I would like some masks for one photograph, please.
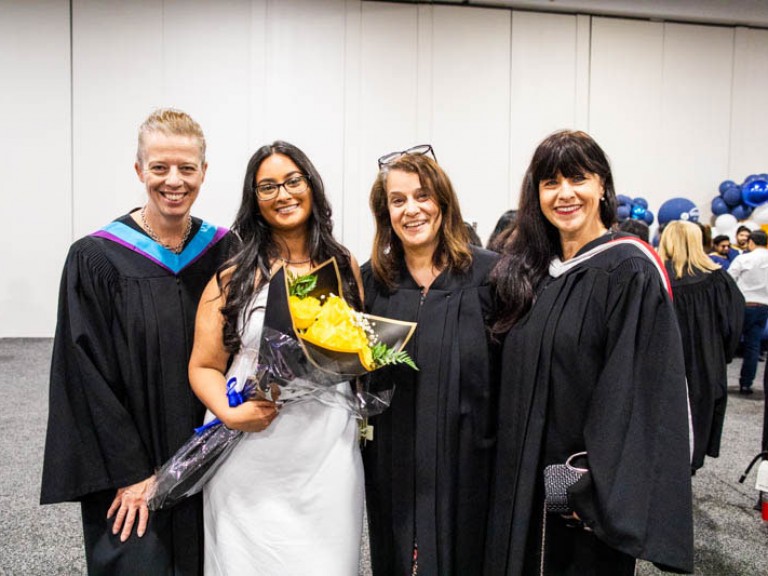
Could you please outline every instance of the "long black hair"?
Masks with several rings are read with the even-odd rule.
[[[309,251],[313,263],[318,264],[332,257],[336,258],[341,275],[345,297],[357,309],[361,308],[358,285],[352,271],[350,252],[333,237],[332,211],[325,194],[323,182],[315,167],[304,153],[294,145],[283,141],[276,141],[258,149],[249,160],[244,180],[241,204],[231,229],[235,238],[231,256],[218,270],[217,277],[219,288],[226,297],[221,312],[224,318],[223,340],[226,348],[230,353],[237,353],[242,345],[240,321],[254,294],[269,282],[271,263],[280,256],[279,248],[274,239],[272,229],[261,213],[255,190],[255,177],[263,161],[274,154],[281,154],[290,158],[308,179],[312,196],[312,211],[307,223]],[[224,271],[231,269],[231,275],[225,278]],[[259,273],[259,284],[255,284],[257,269]]]
[[[539,182],[555,177],[559,174],[568,179],[588,172],[599,176],[604,188],[604,200],[599,202],[599,216],[604,226],[610,229],[616,220],[616,196],[609,161],[603,150],[588,134],[580,131],[563,130],[549,135],[537,148],[524,177],[515,230],[503,247],[503,254],[491,274],[491,282],[498,300],[496,320],[492,328],[495,333],[505,332],[519,321],[530,309],[535,301],[537,288],[547,274],[550,263],[556,256],[562,256],[559,232],[546,218],[542,212],[539,197]]]

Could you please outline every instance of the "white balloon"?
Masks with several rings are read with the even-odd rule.
[[[760,229],[760,225],[755,221],[752,219],[747,219],[749,220],[742,221],[741,225],[743,225],[750,229],[752,231],[759,229]]]
[[[735,216],[731,214],[727,213],[726,214],[722,214],[717,217],[714,224],[715,226],[721,234],[728,233],[722,230],[730,230],[736,228],[738,222]]]
[[[763,204],[754,209],[751,215],[751,221],[753,221],[759,225],[764,224],[768,224],[768,203]]]
[[[736,217],[731,214],[727,213],[718,216],[715,220],[712,232],[712,236],[725,235],[729,237],[733,243],[735,240],[735,233],[738,223]]]

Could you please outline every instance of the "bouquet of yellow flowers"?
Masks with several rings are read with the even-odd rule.
[[[288,278],[289,308],[295,331],[299,339],[304,342],[310,357],[317,355],[334,356],[339,362],[341,369],[353,374],[359,374],[393,364],[403,363],[418,371],[417,366],[403,348],[415,329],[415,323],[398,321],[366,314],[352,309],[342,295],[334,294],[328,284],[335,277],[338,282],[338,271],[335,260],[331,259],[307,275]],[[337,354],[357,355],[358,364],[351,356],[345,360]],[[328,274],[331,270],[335,271],[334,277],[329,278]],[[325,286],[320,282],[325,278]],[[341,294],[340,282],[338,289]]]
[[[391,364],[402,364],[418,369],[404,349],[417,324],[369,315],[352,309],[344,299],[338,266],[335,259],[330,259],[304,276],[292,277],[282,268],[270,279],[260,349],[243,349],[239,355],[245,366],[240,382],[233,375],[226,384],[230,407],[254,399],[268,400],[283,405],[298,402],[315,401],[348,410],[361,419],[380,413],[388,408],[393,389],[372,390],[364,374]],[[198,493],[244,434],[238,430],[230,430],[216,419],[200,427],[178,452],[156,472],[154,482],[148,493],[148,508],[155,510],[172,506],[188,496]]]
[[[272,279],[257,367],[267,367],[266,372],[255,369],[253,373],[261,375],[256,387],[260,398],[271,399],[276,397],[279,404],[314,399],[344,407],[363,418],[379,413],[388,407],[392,390],[369,391],[366,380],[357,377],[391,364],[402,364],[419,369],[404,349],[417,324],[370,315],[354,310],[344,298],[338,267],[335,259],[331,259],[302,276],[291,276],[282,269]],[[340,391],[333,385],[347,381],[351,382],[350,391]]]

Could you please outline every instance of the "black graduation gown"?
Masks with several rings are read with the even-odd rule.
[[[505,335],[502,352],[496,464],[487,548],[486,575],[539,574],[543,511],[543,470],[546,465],[563,462],[574,453],[587,450],[590,472],[569,490],[569,501],[593,532],[566,527],[558,514],[547,516],[546,574],[632,574],[635,557],[684,571],[693,570],[693,544],[689,430],[684,359],[672,302],[662,280],[663,269],[649,245],[624,238],[559,277],[545,279],[530,313]],[[608,234],[584,246],[577,257],[616,238]]]
[[[447,575],[481,574],[495,428],[494,407],[496,395],[485,321],[490,312],[490,289],[486,278],[498,256],[486,250],[474,249],[473,266],[464,276],[444,271],[434,282],[425,297],[404,266],[398,288],[391,294],[374,280],[369,264],[363,266],[366,308],[371,313],[402,320],[418,321],[417,329],[407,348],[419,367],[418,373],[407,367],[392,367],[373,372],[373,378],[397,383],[389,410],[371,419],[375,440],[366,444],[363,452],[366,481],[366,492],[373,572],[377,576],[410,575],[414,540],[418,541],[419,575]]]
[[[139,540],[134,533],[124,545],[111,532],[112,521],[104,519],[116,489],[146,479],[183,444],[203,418],[204,408],[191,391],[187,375],[197,305],[203,289],[225,257],[228,246],[226,231],[194,218],[190,239],[179,256],[154,243],[127,215],[71,245],[61,281],[58,314],[51,367],[48,424],[42,477],[41,504],[80,500],[82,506],[87,560],[90,574],[123,574],[141,572],[155,574],[202,574],[202,498],[192,498],[170,511],[151,512],[147,534]]]
[[[705,456],[718,457],[727,401],[727,363],[731,362],[740,338],[743,321],[744,298],[733,279],[722,269],[706,273],[698,271],[694,274],[675,279],[673,267],[668,261],[667,268],[672,284],[675,308],[682,338],[694,433],[694,452],[691,467],[695,470],[703,466]]]

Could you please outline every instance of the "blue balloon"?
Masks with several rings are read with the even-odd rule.
[[[739,205],[735,207],[731,210],[731,214],[739,221],[746,220],[750,216],[752,212],[752,208],[743,204],[739,204]]]
[[[724,180],[719,186],[719,190],[720,194],[723,194],[726,189],[736,185],[734,181],[730,180]]]
[[[658,216],[658,222],[663,225],[673,220],[678,220],[698,222],[699,218],[699,210],[691,200],[677,197],[667,200],[660,206]]]
[[[643,220],[650,226],[654,221],[654,214],[650,210],[646,210]]]
[[[620,194],[616,196],[617,200],[617,204],[620,205],[631,205],[632,203],[632,199],[628,196]]]
[[[646,212],[646,208],[642,205],[634,204],[631,209],[631,219],[643,220]]]
[[[768,201],[768,180],[757,177],[752,178],[750,177],[745,182],[741,189],[741,193],[744,204],[745,204],[751,207],[756,207]]]
[[[631,207],[626,204],[620,204],[617,208],[617,216],[619,220],[625,220],[629,218],[631,214]]]
[[[642,206],[642,207],[647,209],[648,207],[648,201],[641,197],[638,197],[633,200],[632,204]]]
[[[728,213],[728,206],[725,202],[722,197],[718,196],[712,200],[711,209],[712,213],[717,216]]]
[[[735,185],[725,189],[722,193],[722,197],[725,202],[728,206],[733,207],[739,205],[742,201],[742,197],[741,188]]]

